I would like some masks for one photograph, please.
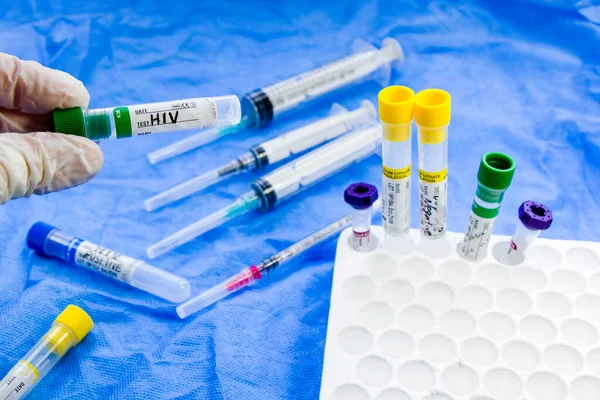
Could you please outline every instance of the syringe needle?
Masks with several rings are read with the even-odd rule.
[[[238,124],[230,127],[208,129],[186,138],[182,140],[149,153],[147,156],[149,163],[153,165],[177,156],[212,142],[217,139],[238,131],[245,127],[245,121],[242,117],[242,121]]]
[[[147,156],[149,163],[154,165],[160,162],[182,154],[216,140],[219,136],[219,130],[214,128],[206,130],[164,147],[149,153]]]
[[[184,228],[168,237],[150,246],[146,250],[147,255],[151,260],[173,249],[184,244],[205,233],[221,225],[227,221],[246,212],[260,208],[261,204],[260,200],[254,191],[251,191],[242,196],[230,205]]]
[[[211,305],[227,296],[236,292],[243,288],[254,284],[256,280],[260,279],[262,276],[257,267],[253,266],[249,268],[245,268],[240,272],[227,280],[216,285],[190,300],[178,306],[176,310],[179,317],[183,319],[190,315],[210,306]]]
[[[147,211],[153,211],[168,204],[181,199],[191,194],[201,190],[218,182],[224,179],[228,175],[219,175],[219,168],[208,172],[167,190],[144,201],[144,206]]]
[[[219,182],[226,178],[237,174],[247,170],[251,170],[255,168],[257,162],[255,156],[251,153],[247,153],[222,166],[178,185],[167,190],[144,201],[144,206],[147,211],[152,211],[193,194]]]

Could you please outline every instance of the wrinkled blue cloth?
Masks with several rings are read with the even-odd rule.
[[[393,0],[330,2],[160,2],[32,0],[0,3],[0,50],[69,72],[83,81],[91,93],[91,108],[246,92],[345,56],[356,37],[378,44],[386,35],[396,38],[404,48],[406,60],[391,82],[420,90],[435,86],[451,92],[453,107],[449,144],[449,230],[462,232],[466,228],[479,160],[484,151],[503,151],[513,156],[518,164],[514,182],[506,195],[495,233],[512,234],[520,202],[531,198],[551,206],[556,221],[544,237],[600,241],[600,4],[596,0],[536,2],[398,2]],[[148,214],[142,207],[142,200],[231,159],[255,144],[325,115],[333,100],[354,109],[364,97],[375,102],[379,86],[368,82],[284,117],[265,130],[233,136],[154,168],[146,162],[146,153],[192,134],[185,132],[102,143],[106,162],[100,174],[88,184],[68,191],[10,202],[0,210],[0,367],[1,376],[40,338],[63,308],[71,302],[85,308],[97,323],[94,329],[32,392],[30,399],[317,399],[320,387],[335,250],[333,240],[272,273],[256,286],[184,321],[178,319],[171,304],[88,271],[32,254],[25,246],[26,230],[39,219],[70,233],[140,259],[146,246],[223,206],[247,190],[249,181],[260,175],[242,175],[162,211]],[[347,212],[341,191],[357,179],[380,184],[380,160],[375,155],[286,202],[267,214],[251,214],[233,221],[151,263],[190,279],[195,294],[279,250]],[[418,227],[416,177],[413,173],[412,226]],[[413,154],[416,166],[416,139]]]

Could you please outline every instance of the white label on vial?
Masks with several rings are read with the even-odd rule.
[[[39,374],[35,367],[31,366],[30,364],[20,360],[9,372],[6,376],[0,383],[0,400],[14,400],[21,399],[32,386],[38,378]]]
[[[468,227],[462,243],[460,245],[458,250],[463,258],[470,261],[477,261],[482,259],[485,257],[493,229],[496,218],[483,218],[471,212]]]
[[[385,228],[387,232],[395,236],[403,235],[409,232],[410,228],[410,183],[411,165],[401,169],[392,169],[384,165],[383,168],[383,185],[382,208],[382,217],[385,223]]]
[[[361,252],[367,252],[371,250],[371,239],[370,230],[365,232],[359,232],[353,231],[351,242],[351,248],[356,251]]]
[[[433,239],[443,237],[446,231],[447,213],[447,168],[438,172],[427,172],[419,169],[420,187],[419,186],[420,213],[420,225],[421,233],[425,236]]]
[[[202,129],[217,126],[218,119],[216,107],[214,101],[208,98],[196,98],[176,101],[137,105],[126,107],[118,107],[114,109],[114,115],[117,134],[117,137],[138,136],[181,130],[196,129]],[[129,115],[131,132],[126,132],[127,118],[123,114],[126,109]]]
[[[78,265],[84,266],[118,280],[130,283],[132,275],[135,270],[143,261],[128,257],[87,241],[82,241],[77,248],[74,262]]]

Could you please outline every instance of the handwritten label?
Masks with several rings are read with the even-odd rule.
[[[490,239],[492,234],[493,228],[496,218],[487,219],[478,216],[471,211],[468,227],[462,243],[460,245],[458,249],[462,257],[470,261],[478,261],[485,258]]]
[[[447,168],[441,171],[432,173],[419,170],[420,184],[419,190],[420,210],[420,224],[421,232],[424,236],[435,239],[444,236],[446,231],[447,215]]]

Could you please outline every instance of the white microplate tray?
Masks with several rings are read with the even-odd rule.
[[[466,262],[456,254],[456,246],[463,234],[447,233],[447,255],[437,254],[436,259],[417,250],[405,256],[392,256],[383,249],[383,229],[377,225],[372,231],[379,241],[379,248],[369,253],[354,252],[349,246],[351,228],[341,234],[337,247],[320,400],[443,400],[454,399],[491,400],[533,399],[538,400],[600,400],[600,243],[537,239],[523,263],[517,266],[503,266],[491,254],[507,245],[508,237],[493,236],[487,259],[480,262]],[[418,242],[418,230],[412,230],[413,239]]]

